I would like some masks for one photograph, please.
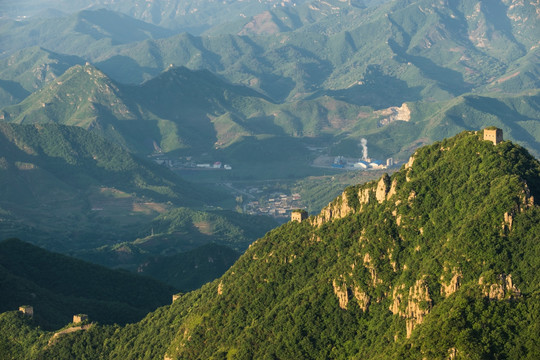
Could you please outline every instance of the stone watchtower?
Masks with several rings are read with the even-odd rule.
[[[84,314],[78,314],[73,316],[73,323],[76,324],[81,323],[85,321],[88,321],[88,315]]]
[[[33,317],[33,307],[28,305],[24,305],[19,307],[19,311],[25,315],[32,317]]]
[[[308,212],[300,209],[301,210],[296,210],[292,211],[291,216],[291,221],[294,221],[301,222],[306,219],[308,218]]]
[[[495,127],[488,127],[484,129],[484,140],[493,142],[494,145],[496,145],[503,141],[503,130]]]

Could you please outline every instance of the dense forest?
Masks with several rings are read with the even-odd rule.
[[[540,357],[540,348],[537,341],[540,299],[538,287],[540,212],[535,200],[540,194],[540,164],[523,148],[508,141],[495,145],[483,140],[481,131],[463,133],[417,150],[408,163],[392,176],[385,175],[378,180],[348,188],[319,214],[301,222],[291,222],[271,231],[253,244],[221,278],[179,298],[171,305],[160,308],[140,322],[123,327],[99,325],[61,337],[51,346],[44,346],[52,334],[33,327],[29,320],[9,311],[0,317],[3,326],[19,329],[4,336],[5,348],[17,349],[16,358],[111,358],[122,357],[143,359],[226,358],[307,358],[440,359],[534,359]]]

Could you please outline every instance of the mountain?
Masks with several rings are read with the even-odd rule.
[[[529,148],[535,155],[540,154],[540,146],[536,130],[539,116],[539,92],[535,90],[514,94],[491,93],[486,95],[467,94],[443,101],[416,101],[377,110],[377,107],[359,106],[328,96],[315,97],[311,99],[277,103],[247,87],[232,84],[205,70],[193,71],[184,67],[172,68],[140,85],[123,85],[112,80],[91,64],[73,67],[19,104],[3,108],[0,113],[5,120],[16,123],[56,122],[62,124],[80,126],[119,144],[132,151],[145,154],[155,151],[155,143],[164,152],[174,152],[186,155],[208,153],[223,162],[232,163],[240,177],[269,173],[295,177],[314,173],[308,166],[315,156],[307,150],[306,143],[327,148],[330,154],[358,157],[360,139],[367,139],[371,156],[380,160],[391,156],[403,161],[418,146],[450,136],[459,132],[495,124],[503,129],[509,138]]]
[[[210,149],[216,145],[225,145],[251,133],[235,120],[236,113],[242,111],[244,106],[261,107],[270,103],[261,95],[247,88],[230,84],[205,71],[193,72],[185,68],[172,69],[140,86],[127,86],[114,82],[92,65],[71,67],[66,73],[26,99],[21,103],[5,109],[4,119],[17,123],[33,123],[52,122],[83,127],[116,142],[133,151],[147,153],[154,151],[154,141],[166,152],[183,148]]]
[[[116,83],[90,64],[72,67],[63,75],[30,96],[19,104],[4,108],[0,116],[7,121],[20,124],[53,122],[61,124],[80,126],[113,141],[134,152],[148,154],[156,151],[156,146],[166,153],[173,152],[191,156],[207,153],[225,163],[243,168],[238,176],[252,176],[274,171],[275,176],[296,177],[311,171],[309,164],[310,153],[301,137],[309,139],[345,129],[356,120],[356,114],[362,109],[353,105],[327,98],[283,104],[275,104],[262,95],[244,86],[234,85],[206,71],[192,71],[185,68],[172,68],[157,77],[137,86]],[[253,166],[258,166],[261,171],[253,171]]]
[[[19,51],[8,57],[0,58],[0,86],[7,91],[13,92],[18,95],[8,98],[0,98],[0,107],[18,103],[32,93],[39,89],[47,82],[55,79],[61,75],[72,66],[86,63],[81,58],[54,53],[39,47],[33,47]]]
[[[22,0],[18,1],[10,0],[5,0],[0,8],[0,16],[8,18],[23,19],[30,17],[43,17],[43,12],[58,10],[65,12],[75,12],[86,9],[97,9],[104,8],[126,14],[140,20],[179,31],[188,31],[192,33],[199,33],[213,26],[236,20],[241,20],[267,10],[279,8],[287,9],[302,5],[310,2],[305,0],[281,2],[273,0],[255,1],[239,1],[231,0],[224,3],[218,3],[206,0],[186,1],[177,0],[169,1],[156,1],[150,2],[139,0],[124,0],[111,2],[103,0],[81,1],[51,0]],[[358,0],[351,2],[358,6],[363,7],[384,2],[388,0]]]
[[[66,251],[66,246],[72,251],[81,248],[86,249],[135,238],[141,224],[176,205],[201,207],[206,203],[213,203],[224,199],[224,195],[203,186],[191,184],[183,180],[166,168],[137,157],[118,146],[80,128],[51,124],[23,125],[0,123],[0,183],[0,203],[2,222],[0,229],[3,238],[17,236],[49,248]]]
[[[404,101],[431,100],[444,100],[473,91],[489,91],[518,92],[539,87],[538,78],[537,18],[532,16],[538,9],[537,3],[458,1],[394,0],[359,4],[336,1],[299,2],[288,6],[272,7],[273,3],[260,4],[250,1],[229,3],[217,14],[232,22],[218,21],[204,36],[168,33],[109,10],[88,10],[63,18],[16,22],[6,21],[0,28],[2,39],[1,47],[8,53],[27,46],[38,45],[56,52],[80,56],[98,66],[114,79],[126,83],[138,83],[158,75],[170,65],[209,70],[223,76],[232,82],[247,85],[279,101],[292,100],[327,94],[360,105],[368,105],[378,108],[401,105]],[[156,2],[126,10],[134,2],[116,2],[110,7],[133,15],[142,12],[149,16],[164,17],[163,6],[187,15],[192,9],[195,17],[205,12],[199,7],[181,11],[176,2]],[[253,6],[259,10],[236,18],[229,16],[236,6]],[[113,19],[114,27],[109,29],[103,19]],[[214,15],[217,3],[210,3]]]
[[[382,107],[397,106],[404,102],[425,99],[442,100],[473,91],[502,91],[515,92],[538,87],[537,77],[538,69],[536,39],[537,18],[527,15],[536,13],[538,7],[535,3],[485,2],[462,0],[457,2],[418,0],[414,1],[394,0],[375,7],[362,8],[339,3],[337,13],[324,12],[328,2],[314,2],[304,5],[318,16],[294,15],[302,10],[284,9],[261,13],[241,26],[230,25],[231,31],[227,33],[227,25],[223,25],[207,35],[197,36],[182,34],[167,38],[111,47],[102,47],[98,54],[87,59],[101,68],[113,78],[122,82],[136,83],[157,75],[171,64],[197,69],[206,69],[223,76],[233,82],[248,85],[279,101],[310,97],[322,93],[336,96],[359,105]],[[131,71],[125,72],[126,62]]]
[[[540,164],[523,148],[508,141],[497,144],[482,139],[485,131],[463,132],[456,136],[418,149],[407,164],[391,176],[384,175],[380,180],[350,187],[318,214],[300,222],[290,222],[270,232],[254,243],[222,277],[198,290],[183,295],[172,304],[149,314],[143,321],[123,328],[99,326],[61,338],[52,346],[44,347],[50,336],[9,312],[0,316],[0,326],[16,329],[11,338],[2,338],[6,348],[16,348],[19,358],[41,357],[50,358],[110,357],[179,359],[184,358],[361,358],[384,359],[461,358],[536,358],[540,353],[537,336],[540,301],[538,287],[540,212],[536,200],[540,194]]]
[[[67,16],[41,19],[34,19],[17,21],[5,19],[0,27],[0,31],[3,35],[0,44],[0,48],[4,54],[30,47],[38,46],[52,51],[70,55],[81,54],[90,54],[103,48],[121,44],[165,37],[173,35],[172,31],[141,21],[120,13],[104,9],[97,10],[85,10]]]
[[[142,276],[120,271],[115,271],[45,250],[16,239],[11,239],[0,242],[0,311],[4,312],[16,309],[22,305],[31,305],[34,309],[34,319],[36,323],[49,329],[61,327],[70,322],[74,314],[85,313],[94,321],[106,324],[134,322],[140,320],[148,312],[169,303],[172,295],[176,292],[174,288]]]

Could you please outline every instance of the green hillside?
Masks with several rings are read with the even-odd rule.
[[[15,310],[22,305],[33,305],[35,323],[48,328],[59,328],[71,322],[73,315],[81,313],[88,314],[91,320],[106,324],[134,322],[140,320],[146,313],[170,302],[172,296],[175,292],[174,288],[144,277],[119,271],[115,271],[58,254],[47,251],[16,239],[0,241],[0,312]]]
[[[184,292],[191,291],[200,288],[202,284],[212,281],[225,273],[234,263],[241,254],[229,247],[215,244],[206,244],[196,249],[182,253],[164,257],[155,257],[150,259],[140,266],[138,270],[139,274],[152,277],[174,286]]]
[[[535,200],[540,194],[540,165],[524,148],[506,141],[496,146],[483,139],[483,131],[463,133],[417,150],[409,162],[391,176],[385,175],[379,180],[349,188],[318,214],[301,223],[292,222],[270,232],[252,245],[223,277],[150,314],[141,322],[121,328],[104,326],[62,337],[53,347],[38,347],[49,335],[21,324],[12,314],[2,314],[2,326],[13,326],[17,323],[30,334],[22,338],[22,329],[4,341],[6,347],[17,348],[19,358],[42,357],[64,358],[105,356],[146,359],[161,358],[270,358],[291,359],[325,358],[416,359],[429,358],[482,359],[486,358],[533,359],[540,355],[537,337],[540,300],[538,296],[539,210]]]
[[[137,272],[150,261],[153,265],[152,276],[168,283],[169,271],[165,270],[161,271],[161,262],[178,264],[182,259],[188,259],[192,254],[194,259],[208,258],[203,255],[205,246],[212,252],[219,252],[225,254],[227,258],[231,259],[231,254],[243,251],[254,241],[279,224],[271,217],[246,215],[227,210],[214,210],[202,211],[181,207],[164,212],[153,219],[148,219],[136,227],[137,232],[130,232],[131,239],[111,245],[104,245],[94,249],[88,249],[75,253],[79,257],[92,262],[112,267],[120,267]],[[219,249],[228,247],[228,251]],[[190,277],[199,276],[194,273]],[[177,285],[183,291],[184,287]],[[226,267],[219,275],[226,271]],[[206,280],[198,284],[203,285]]]
[[[8,99],[0,98],[0,107],[18,103],[32,93],[38,90],[47,82],[55,79],[64,73],[68,69],[77,64],[83,64],[84,62],[81,58],[57,54],[39,47],[32,47],[17,52],[8,57],[0,58],[0,82],[2,89],[16,93],[13,97]]]
[[[227,210],[211,211],[196,211],[186,208],[177,208],[159,216],[146,226],[146,234],[150,226],[156,236],[160,236],[185,238],[181,242],[186,249],[206,243],[211,242],[217,243],[228,246],[240,251],[244,250],[255,240],[261,237],[277,225],[277,223],[272,217],[254,217]],[[144,238],[136,242],[144,247],[145,240]],[[169,246],[175,242],[171,239],[169,242]]]
[[[227,196],[201,186],[191,184],[181,179],[169,170],[128,153],[124,149],[80,128],[53,124],[23,125],[0,123],[0,184],[0,203],[2,222],[0,229],[3,238],[16,236],[53,249],[74,251],[79,248],[91,248],[134,238],[140,230],[141,222],[145,223],[174,206],[186,205],[200,207],[207,203],[224,200]]]

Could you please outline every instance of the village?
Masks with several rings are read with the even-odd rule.
[[[305,208],[302,203],[300,194],[296,193],[289,195],[282,193],[276,193],[278,192],[270,194],[267,198],[262,197],[258,200],[248,202],[244,205],[245,213],[252,215],[266,215],[278,218],[289,218],[292,211]]]
[[[149,156],[155,163],[165,166],[173,170],[183,170],[187,169],[194,170],[232,170],[232,167],[219,161],[215,161],[200,163],[195,162],[191,156],[181,157],[177,159],[170,159],[165,155],[161,153],[157,153]]]

